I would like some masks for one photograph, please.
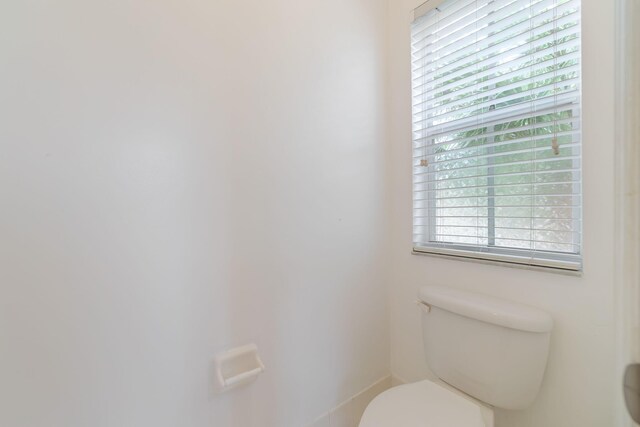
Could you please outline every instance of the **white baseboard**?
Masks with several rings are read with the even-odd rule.
[[[357,427],[364,411],[369,403],[378,395],[392,386],[392,376],[387,376],[377,381],[327,413],[317,419],[307,427]]]
[[[410,382],[394,374],[392,374],[391,377],[391,386],[393,387],[409,383]]]

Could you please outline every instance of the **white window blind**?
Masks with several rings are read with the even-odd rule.
[[[416,10],[412,25],[413,199],[413,231],[414,251],[502,261],[572,270],[581,270],[581,213],[580,54],[580,0],[446,0],[430,10],[428,2]]]

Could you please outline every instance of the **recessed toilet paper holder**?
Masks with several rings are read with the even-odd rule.
[[[221,393],[252,382],[266,369],[258,354],[258,349],[254,343],[239,347],[225,351],[216,355],[214,359],[215,381],[216,391]]]

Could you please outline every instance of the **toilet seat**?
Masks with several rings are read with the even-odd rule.
[[[475,400],[443,385],[437,384],[429,380],[425,380],[418,382],[394,387],[377,396],[368,406],[358,427],[493,427],[493,411]]]

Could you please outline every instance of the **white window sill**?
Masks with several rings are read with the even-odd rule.
[[[560,263],[550,262],[546,265],[530,263],[530,260],[522,257],[499,255],[488,253],[475,253],[470,251],[442,248],[414,247],[412,253],[415,255],[424,255],[453,260],[457,260],[481,264],[502,266],[506,267],[553,273],[571,276],[581,277],[583,273],[581,266],[571,265],[567,263]]]

